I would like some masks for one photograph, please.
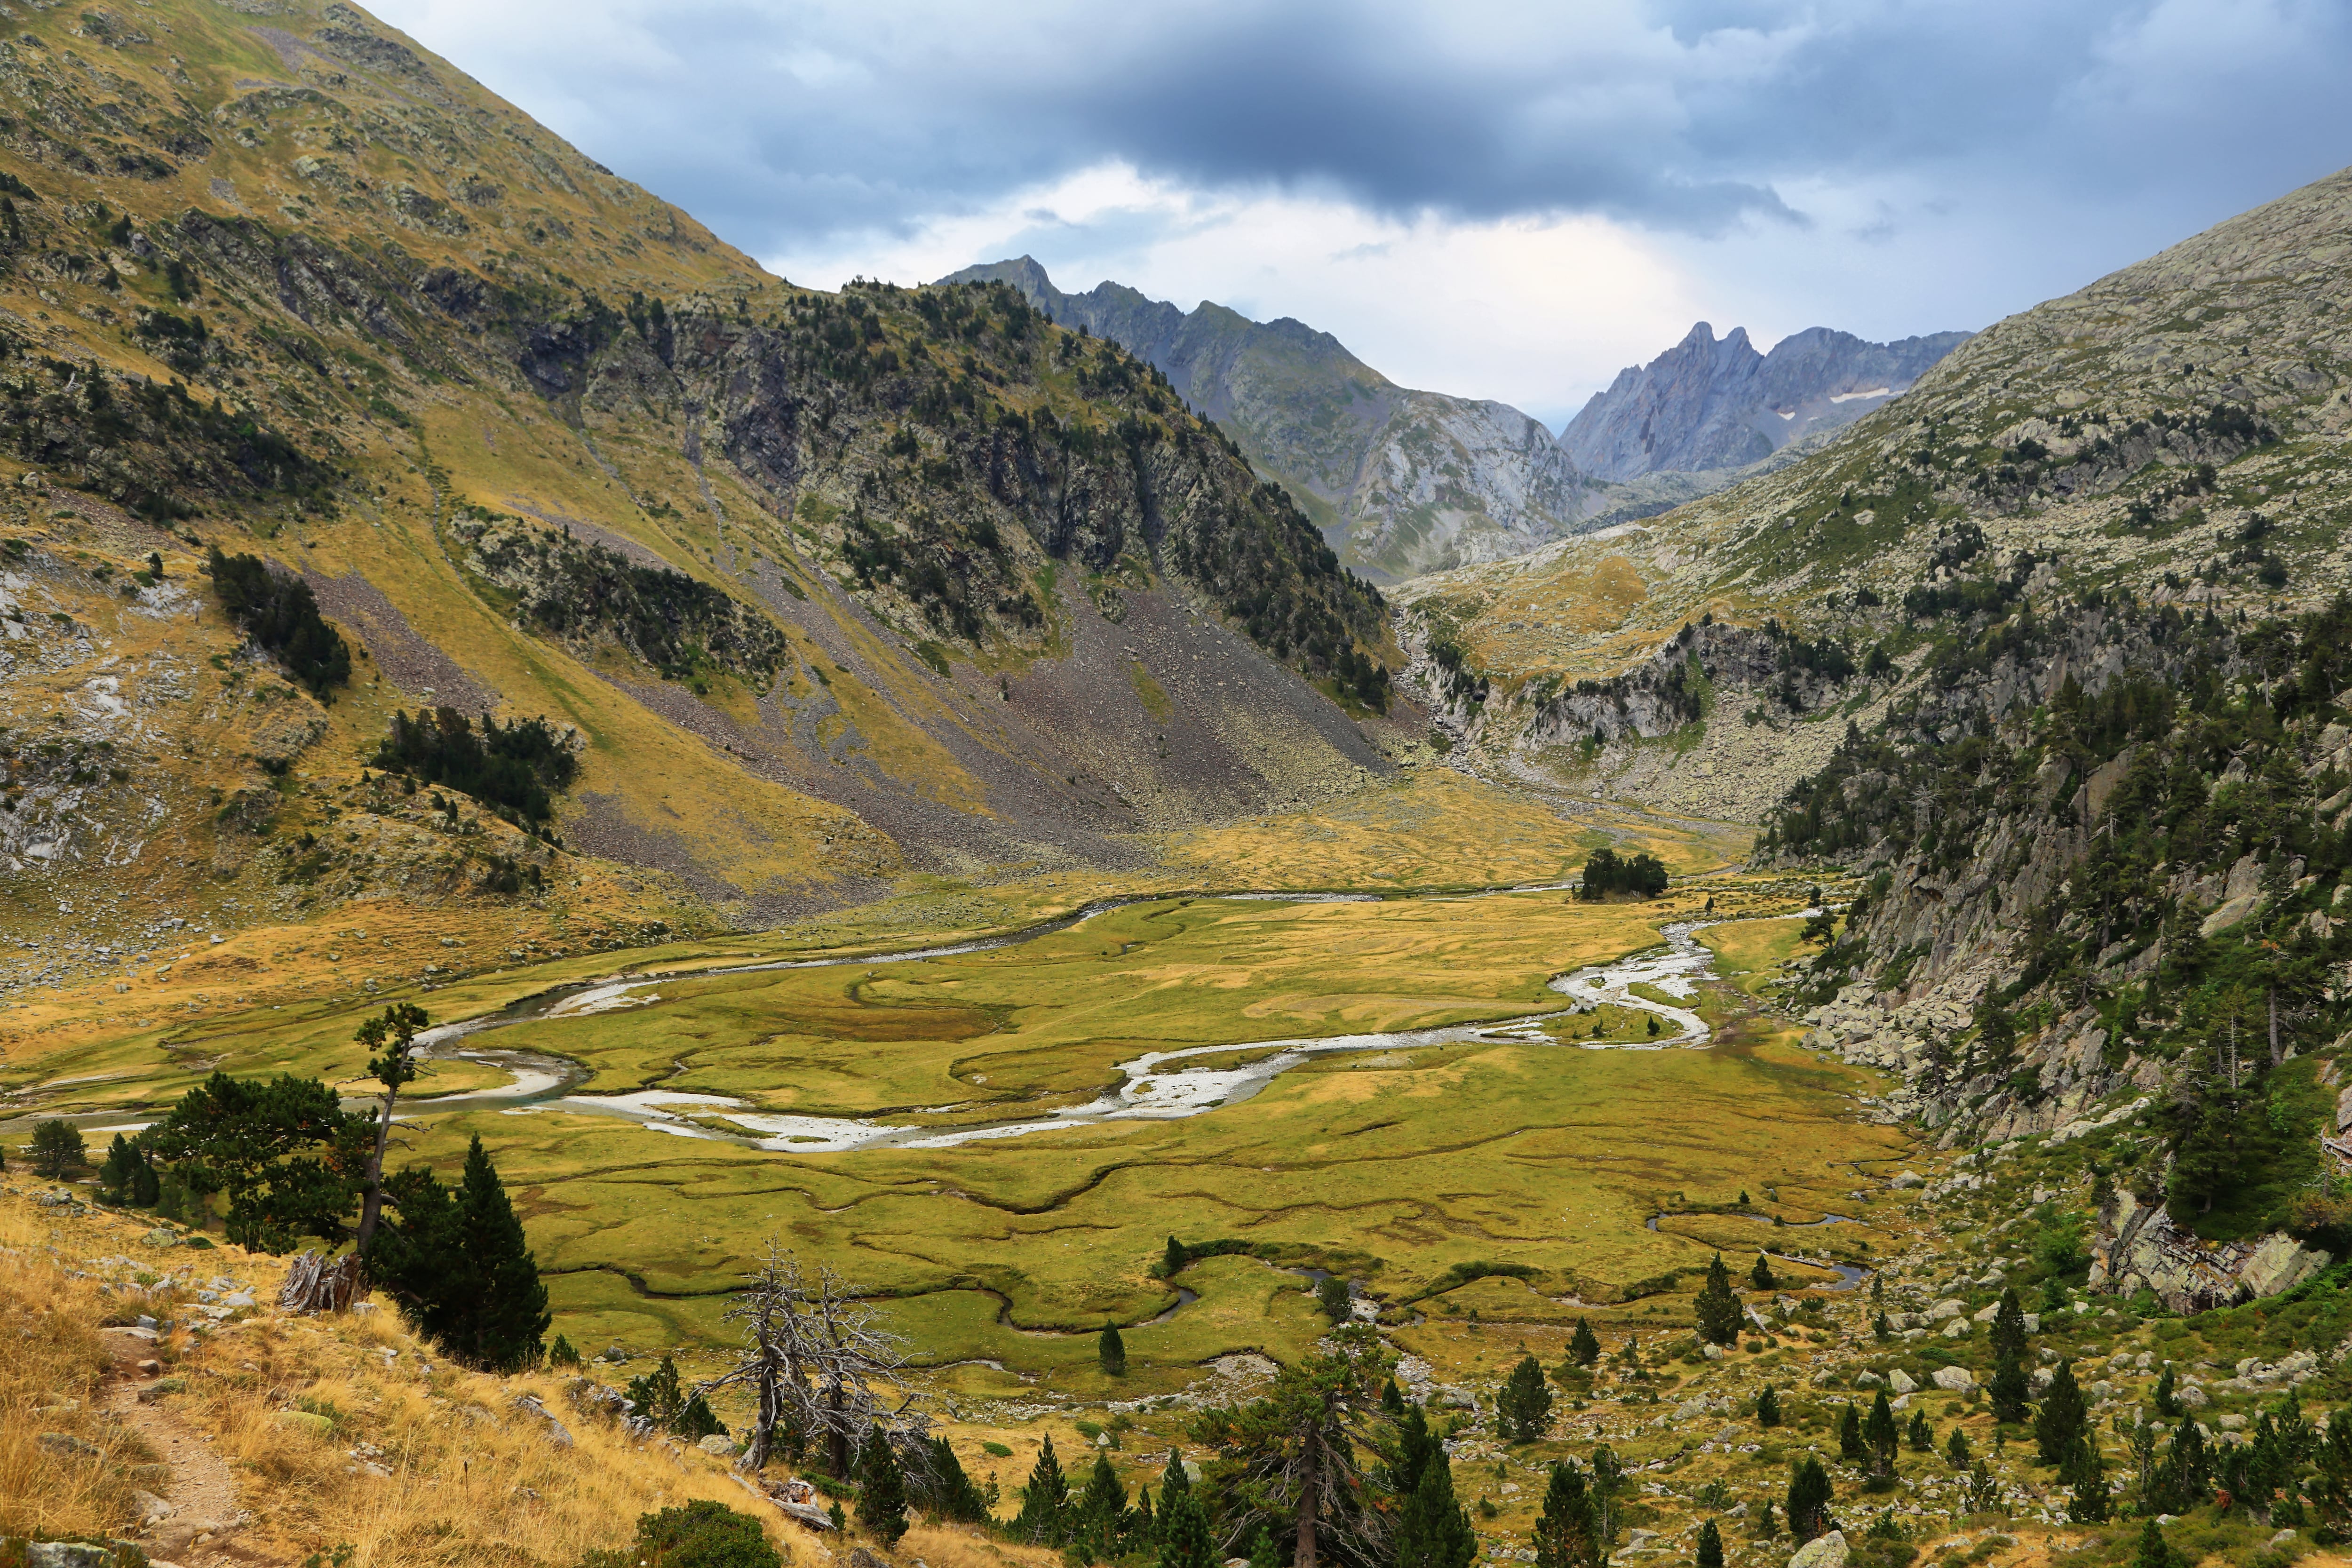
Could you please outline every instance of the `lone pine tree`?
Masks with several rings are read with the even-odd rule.
[[[1512,1442],[1528,1442],[1540,1439],[1549,1428],[1553,1399],[1540,1365],[1532,1355],[1527,1355],[1513,1368],[1497,1394],[1497,1422],[1500,1436]]]
[[[857,1509],[859,1523],[887,1548],[893,1547],[908,1528],[905,1479],[900,1463],[885,1432],[877,1426],[872,1429],[860,1455],[861,1483]]]
[[[1715,1344],[1730,1344],[1737,1337],[1741,1316],[1739,1302],[1731,1286],[1728,1271],[1718,1252],[1713,1258],[1695,1306],[1696,1330],[1701,1339]]]

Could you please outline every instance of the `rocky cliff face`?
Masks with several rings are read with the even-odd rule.
[[[1229,431],[1254,464],[1288,488],[1349,559],[1384,575],[1397,576],[1519,553],[1578,530],[1606,501],[1606,490],[1578,471],[1541,424],[1507,405],[1398,387],[1328,335],[1288,318],[1264,324],[1207,301],[1189,313],[1113,282],[1076,295],[1059,290],[1032,258],[966,268],[946,281],[1004,281],[1059,321],[1115,341],[1161,371],[1191,407]]]
[[[1768,355],[1756,352],[1742,327],[1717,342],[1708,322],[1701,321],[1683,341],[1645,366],[1626,367],[1605,392],[1596,395],[1561,432],[1560,445],[1582,472],[1620,482],[1658,471],[1685,472],[1737,468],[1763,460],[1794,441],[1851,423],[1908,389],[1926,371],[1970,335],[1957,331],[1876,344],[1828,328],[1811,328],[1782,340]]]

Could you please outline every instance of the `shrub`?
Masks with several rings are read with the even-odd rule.
[[[758,1520],[708,1500],[696,1500],[640,1517],[635,1548],[591,1552],[583,1559],[581,1568],[782,1568],[783,1559],[768,1541]]]

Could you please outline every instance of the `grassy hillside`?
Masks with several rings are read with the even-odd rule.
[[[1140,864],[1150,852],[1132,836],[1327,796],[1386,770],[1418,726],[1389,706],[1390,643],[1377,594],[1345,572],[1306,519],[1135,359],[1054,328],[1003,289],[796,290],[350,5],[249,13],[184,0],[125,16],[36,16],[0,51],[16,105],[1,140],[0,497],[1,710],[13,795],[6,837],[19,924],[145,900],[89,937],[132,937],[127,920],[276,920],[365,897],[580,899],[618,865],[661,917],[761,918],[867,898],[909,875]],[[515,834],[368,780],[394,712],[436,707],[547,721],[576,759],[549,833]],[[350,680],[303,686],[227,616],[205,574],[213,547],[302,582],[352,654]]]

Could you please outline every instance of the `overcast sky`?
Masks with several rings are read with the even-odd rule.
[[[829,288],[856,274],[923,282],[970,262],[1033,253],[1066,289],[1113,278],[1187,307],[1211,298],[1263,320],[1290,314],[1334,334],[1402,384],[1511,402],[1557,426],[1625,364],[1652,358],[1699,320],[1747,327],[1759,347],[1815,323],[1880,338],[1985,325],[2352,162],[2352,4],[2333,0],[1568,0],[1548,4],[1041,0],[379,0],[373,8],[610,166],[667,197],[793,280]]]

